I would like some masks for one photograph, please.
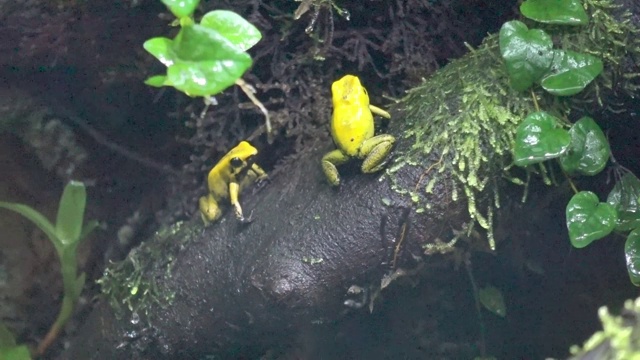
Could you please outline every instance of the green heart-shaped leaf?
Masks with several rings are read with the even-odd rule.
[[[198,62],[178,61],[172,66],[168,68],[165,83],[191,96],[205,96],[217,94],[235,83],[251,65],[251,59],[247,53],[243,59],[236,59],[232,62],[225,63],[224,61],[204,61]]]
[[[144,49],[155,57],[167,67],[172,65],[176,56],[172,48],[172,40],[167,38],[161,37],[157,37],[148,40],[144,42],[143,47]]]
[[[522,15],[533,20],[544,23],[571,25],[585,25],[588,21],[588,17],[584,9],[580,0],[526,0],[521,4],[520,9]]]
[[[628,231],[640,227],[640,205],[639,201],[640,193],[640,180],[633,174],[627,171],[616,184],[608,196],[607,202],[615,208],[618,212],[618,219],[616,227],[616,231]]]
[[[636,228],[628,235],[625,244],[625,256],[627,267],[628,272],[631,282],[636,286],[640,286],[640,229]]]
[[[519,91],[527,90],[532,84],[540,79],[549,69],[553,60],[552,41],[549,35],[542,30],[536,29],[529,30],[525,24],[519,21],[509,21],[504,24],[500,30],[499,39],[501,53],[506,64],[506,68],[510,78],[510,83],[513,88]]]
[[[216,10],[206,13],[201,20],[200,25],[215,30],[240,49],[240,50],[245,51],[255,45],[262,37],[259,30],[240,15],[232,11],[226,10]]]
[[[186,17],[191,15],[195,10],[200,0],[161,0],[164,5],[178,18]]]
[[[175,53],[177,58],[188,61],[234,60],[240,57],[245,53],[235,46],[225,37],[215,30],[200,25],[195,24],[182,27],[180,31],[171,44],[172,49]]]
[[[558,157],[564,153],[569,147],[571,140],[569,133],[564,129],[560,128],[558,122],[555,117],[545,112],[536,112],[527,116],[519,126],[516,131],[516,137],[514,147],[514,163],[519,166],[525,166]]]
[[[163,38],[155,38],[145,42],[144,48],[151,53],[168,67],[166,76],[158,75],[147,79],[146,83],[152,86],[171,86],[192,96],[204,96],[215,95],[235,83],[251,65],[251,57],[245,52],[240,49],[215,30],[197,24],[184,25],[174,40]]]
[[[603,61],[593,55],[579,53],[571,51],[555,50],[552,65],[549,73],[542,78],[541,85],[545,90],[554,95],[561,96],[569,96],[574,95],[580,92],[603,71]]]
[[[604,237],[612,232],[615,226],[618,217],[616,209],[611,205],[607,203],[600,203],[597,195],[589,191],[581,191],[573,196],[566,207],[566,222],[571,243],[575,248],[582,248],[594,241]]]
[[[606,165],[610,155],[609,143],[601,129],[593,119],[589,117],[583,117],[574,124],[569,131],[571,138],[571,144],[567,152],[560,157],[560,165],[567,173],[579,173],[592,176],[603,170]]]

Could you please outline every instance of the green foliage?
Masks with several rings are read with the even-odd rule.
[[[198,25],[190,18],[199,1],[163,1],[180,20],[181,29],[174,39],[158,37],[147,40],[143,47],[167,67],[167,74],[152,76],[145,83],[153,87],[172,86],[190,96],[210,96],[221,92],[236,82],[252,64],[251,56],[245,52],[262,38],[259,30],[239,15],[231,11],[223,10],[212,11],[204,15]]]
[[[4,348],[0,348],[0,360],[31,360],[31,355],[29,350],[26,345],[16,345],[16,346]]]
[[[602,130],[593,128],[598,119],[585,128],[582,120],[574,129],[568,115],[574,115],[587,104],[589,108],[596,107],[601,100],[599,90],[612,88],[630,96],[637,94],[637,75],[624,66],[623,57],[640,54],[640,31],[633,26],[632,15],[625,11],[612,11],[616,6],[609,0],[582,0],[582,6],[587,10],[589,22],[581,26],[542,25],[548,35],[536,35],[535,27],[528,23],[529,28],[513,23],[505,24],[503,34],[511,37],[488,36],[479,48],[471,49],[464,59],[454,60],[431,76],[429,80],[414,88],[399,102],[405,111],[405,140],[410,143],[409,149],[398,152],[387,169],[394,190],[407,196],[418,212],[426,212],[432,209],[431,196],[445,190],[453,202],[463,198],[467,203],[469,216],[486,231],[490,248],[494,249],[492,238],[492,211],[500,207],[500,191],[494,175],[501,172],[507,178],[517,184],[526,184],[527,180],[513,175],[512,168],[514,156],[517,136],[523,144],[527,136],[518,135],[519,125],[532,113],[543,111],[554,116],[558,125],[550,130],[569,131],[569,147],[556,158],[564,163],[570,175],[595,175],[607,162],[608,145],[600,142]],[[591,54],[602,60],[603,73],[588,83],[571,84],[572,79],[561,79],[560,90],[584,88],[579,99],[558,96],[545,91],[540,84],[545,77],[561,74],[554,72],[554,60],[560,64],[576,58],[567,54]],[[403,180],[393,175],[405,166],[420,167],[424,171],[417,182]],[[575,68],[579,72],[597,63],[583,56]],[[545,176],[545,171],[552,169],[544,162],[535,167],[528,164],[527,173],[539,171]],[[526,49],[548,49],[551,54],[538,54]],[[555,49],[542,39],[553,35]],[[539,75],[549,55],[552,60],[545,72]],[[510,75],[516,70],[528,71],[532,69],[530,73],[518,74],[515,79]],[[531,83],[531,93],[524,91],[522,83]],[[571,67],[562,67],[562,73],[571,73]],[[506,51],[505,62],[497,61]],[[518,156],[528,163],[528,156]],[[556,179],[552,174],[544,180]],[[534,38],[534,43],[522,43]],[[534,59],[533,63],[527,62],[527,57]]]
[[[563,170],[570,174],[577,173],[592,176],[597,174],[603,170],[606,165],[611,154],[609,144],[603,132],[593,119],[589,117],[583,117],[574,124],[569,131],[571,138],[571,144],[569,149],[564,155],[560,157],[560,164]]]
[[[64,296],[60,312],[50,331],[57,334],[71,316],[74,307],[80,294],[85,281],[85,273],[77,275],[77,267],[76,250],[82,239],[99,225],[95,220],[83,225],[83,221],[86,202],[86,189],[82,182],[71,181],[65,188],[61,197],[55,225],[36,210],[26,205],[6,202],[0,202],[0,207],[16,212],[29,219],[43,231],[54,245],[60,261],[63,280]]]
[[[598,311],[598,316],[602,325],[602,330],[596,332],[584,343],[582,347],[575,345],[570,348],[571,360],[640,360],[640,299],[630,300],[625,301],[624,306],[617,311],[618,315],[612,315],[606,307],[600,307]]]
[[[262,36],[258,29],[239,15],[231,11],[225,10],[216,10],[207,13],[202,18],[200,24],[205,27],[219,32],[221,34],[235,46],[241,50],[246,51],[258,43]]]
[[[616,182],[614,187],[607,197],[607,202],[617,209],[619,216],[616,226],[616,231],[622,232],[632,230],[640,227],[640,181],[633,173],[627,172]]]
[[[576,95],[584,90],[604,69],[603,56],[610,63],[617,63],[609,57],[608,52],[602,51],[587,53],[563,49],[552,49],[550,37],[544,30],[530,29],[521,22],[511,21],[504,24],[500,32],[500,48],[512,89],[523,91],[538,83],[549,94],[560,97]],[[534,97],[536,111],[526,116],[517,129],[513,147],[513,161],[515,165],[524,167],[557,157],[561,167],[567,175],[596,175],[605,168],[611,156],[610,148],[605,135],[592,118],[584,117],[571,126],[568,132],[563,128],[560,120],[539,109],[537,101]],[[619,177],[606,202],[600,202],[596,194],[588,191],[578,191],[569,178],[575,194],[566,206],[566,222],[571,244],[577,248],[582,248],[594,241],[610,234],[614,229],[619,232],[631,231],[624,246],[629,276],[634,285],[640,286],[640,185],[640,181],[624,168],[624,175]],[[520,8],[523,15],[533,20],[553,25],[586,25],[589,18],[580,0],[525,0]],[[601,41],[600,26],[590,32],[592,42]],[[611,20],[595,11],[593,17],[606,22]],[[618,41],[616,45],[626,49],[626,44]],[[617,29],[606,33],[620,33]],[[612,23],[607,23],[609,27],[615,27]]]
[[[603,71],[603,61],[596,57],[588,54],[583,54],[571,51],[555,50],[551,70],[541,79],[541,86],[548,92],[557,96],[569,96],[574,95],[580,92]]]
[[[633,173],[626,171],[618,180],[608,196],[607,202],[616,209],[618,213],[618,217],[615,230],[619,232],[623,232],[631,231],[627,236],[624,249],[628,273],[631,281],[636,286],[640,286],[640,181]]]
[[[26,345],[17,345],[14,337],[11,332],[4,324],[0,323],[0,360],[31,360],[31,355],[29,350]]]
[[[618,216],[615,208],[611,205],[607,203],[599,202],[597,195],[589,191],[581,191],[573,196],[566,207],[566,221],[570,239],[572,245],[577,248],[582,248],[594,241],[603,238],[612,232],[615,227]]]
[[[558,157],[566,152],[570,145],[571,139],[568,131],[560,127],[558,120],[554,117],[546,112],[541,111],[529,114],[517,128],[514,149],[514,163],[519,166],[525,166]]]
[[[521,13],[526,17],[539,22],[552,24],[565,25],[585,25],[588,21],[588,17],[580,0],[526,0],[521,4],[520,9]]]
[[[552,50],[553,44],[550,36],[542,30],[536,29],[529,30],[525,24],[519,21],[511,21],[504,24],[501,29],[499,39],[501,53],[506,65],[512,87],[518,91],[522,91],[531,87],[533,83],[539,81],[542,77],[549,69],[553,60],[553,54]]]
[[[200,0],[161,0],[168,8],[177,18],[181,18],[190,16],[195,10],[198,5]]]
[[[530,29],[520,21],[510,21],[503,24],[500,33],[500,48],[510,79],[511,86],[518,91],[523,91],[530,88],[533,84],[539,82],[543,89],[556,96],[570,96],[579,93],[603,71],[603,62],[595,56],[562,49],[553,49],[551,37],[544,31],[539,29]],[[527,9],[542,7],[542,5],[527,5]],[[561,11],[556,9],[552,12],[558,16],[563,15]],[[541,0],[535,3],[544,2],[561,3],[556,0],[545,1]],[[570,11],[566,16],[572,16]]]
[[[493,286],[488,286],[483,288],[479,289],[478,294],[478,299],[483,306],[489,311],[501,317],[506,317],[506,307],[505,303],[504,298],[500,290]]]
[[[635,286],[640,286],[640,228],[635,228],[627,237],[624,250],[628,273],[631,281]]]

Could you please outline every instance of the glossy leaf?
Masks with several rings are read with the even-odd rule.
[[[188,26],[183,26],[177,36],[172,42],[171,47],[178,59],[185,61],[201,61],[224,60],[232,60],[239,54],[244,54],[228,40],[218,32],[214,30],[200,25],[195,24]]]
[[[56,224],[56,233],[62,243],[66,245],[77,243],[80,238],[82,231],[86,200],[86,190],[83,182],[70,181],[65,187],[59,203]]]
[[[580,92],[603,71],[603,61],[592,55],[562,50],[555,50],[552,65],[548,74],[544,76],[540,83],[543,88],[550,93],[557,96],[569,96],[574,95]]]
[[[143,43],[143,48],[148,52],[155,57],[167,67],[173,65],[174,59],[177,55],[173,52],[172,45],[172,40],[167,38],[161,37],[157,37],[148,40]]]
[[[262,37],[259,30],[240,15],[232,11],[226,10],[216,10],[206,13],[201,20],[200,25],[215,30],[223,36],[242,51],[246,51],[255,45]]]
[[[166,84],[173,86],[191,96],[205,96],[217,94],[235,83],[251,64],[251,59],[247,54],[244,61],[226,62],[222,61],[190,62],[178,61],[175,65],[168,68]]]
[[[564,153],[569,147],[571,139],[567,130],[561,128],[556,118],[545,112],[535,112],[526,117],[516,130],[516,137],[514,147],[514,163],[519,166],[525,166],[558,157]]]
[[[569,237],[572,245],[577,248],[582,248],[594,241],[604,237],[611,233],[616,225],[618,215],[616,210],[611,204],[599,202],[597,195],[589,191],[581,191],[573,196],[566,207],[566,222],[569,233]]]
[[[618,231],[628,231],[640,227],[640,205],[639,201],[640,193],[640,180],[633,174],[627,171],[620,179],[609,194],[606,202],[613,206],[618,212],[618,219],[615,230]]]
[[[542,30],[536,29],[529,30],[525,24],[519,21],[509,21],[504,24],[500,30],[499,39],[501,53],[506,65],[506,68],[510,78],[510,83],[513,88],[519,91],[527,90],[533,83],[538,81],[549,69],[553,60],[552,41],[549,35]]]
[[[640,229],[636,228],[628,234],[625,244],[625,256],[627,267],[628,272],[631,282],[636,286],[640,286]]]
[[[583,25],[588,23],[588,17],[580,0],[526,0],[521,4],[520,9],[523,16],[539,22],[552,24],[571,25]]]
[[[593,119],[589,117],[583,117],[574,124],[569,131],[571,138],[571,143],[567,152],[560,157],[560,165],[567,173],[578,173],[591,176],[595,175],[602,171],[606,165],[610,156],[610,151],[609,144],[604,134],[601,129]]]
[[[158,75],[147,79],[146,83],[152,86],[173,86],[177,89],[191,96],[207,96],[217,94],[235,83],[251,65],[251,59],[249,55],[237,47],[215,30],[197,24],[183,25],[175,40],[163,38],[155,38],[145,42],[145,48],[168,67],[166,76]]]
[[[478,296],[480,302],[486,309],[495,314],[501,317],[506,317],[506,307],[503,296],[499,289],[490,285],[479,290]]]
[[[198,5],[200,0],[161,0],[174,15],[179,18],[186,17],[192,15]]]

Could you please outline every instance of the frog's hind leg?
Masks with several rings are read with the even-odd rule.
[[[324,155],[322,159],[322,168],[325,175],[329,183],[333,186],[338,186],[340,183],[340,176],[338,171],[337,166],[341,165],[345,163],[349,160],[349,157],[340,150],[336,149]]]
[[[364,141],[360,150],[359,155],[360,158],[364,158],[361,169],[363,173],[374,173],[381,170],[384,166],[393,146],[396,138],[388,134],[380,134]]]
[[[199,207],[203,221],[207,225],[208,225],[216,220],[220,217],[222,212],[217,202],[213,196],[211,194],[203,196],[199,199]]]

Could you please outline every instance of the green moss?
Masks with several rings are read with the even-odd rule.
[[[174,299],[175,293],[162,287],[162,283],[168,278],[172,276],[172,271],[176,255],[184,245],[192,239],[195,235],[197,227],[189,225],[185,226],[183,222],[179,222],[160,231],[154,237],[131,251],[125,260],[110,265],[105,271],[104,275],[98,282],[101,286],[103,295],[113,308],[116,316],[120,317],[124,312],[125,308],[134,313],[149,315],[148,311],[151,305],[158,305],[162,307],[170,305]]]
[[[596,354],[598,359],[613,359],[640,360],[640,298],[634,301],[627,300],[622,311],[622,315],[616,316],[611,315],[606,307],[601,307],[597,313],[604,329],[593,334],[590,339],[586,341],[582,347],[576,345],[570,348],[570,352],[576,359],[583,358],[592,358],[589,353]]]
[[[439,160],[426,166],[423,173],[426,181],[415,184],[392,184],[397,192],[409,194],[413,202],[419,204],[428,209],[428,197],[441,179],[453,179],[453,183],[444,185],[451,190],[451,198],[456,202],[459,198],[458,190],[462,190],[467,200],[469,215],[485,229],[491,229],[491,216],[494,204],[486,208],[483,214],[476,206],[479,194],[492,184],[486,175],[506,168],[517,125],[526,114],[535,108],[530,95],[517,92],[508,87],[508,78],[501,60],[496,36],[490,36],[481,47],[461,59],[453,61],[423,84],[412,90],[402,101],[406,116],[405,121],[408,129],[403,135],[414,144],[397,158],[387,172],[392,174],[405,166],[420,166],[430,159],[435,160],[431,154],[438,154]],[[444,173],[452,175],[445,178]]]
[[[430,209],[429,196],[436,189],[446,189],[453,201],[459,201],[459,192],[463,193],[468,204],[468,212],[471,218],[487,231],[491,249],[495,249],[492,228],[492,215],[500,205],[497,177],[502,176],[515,183],[527,184],[529,175],[523,180],[510,173],[512,149],[517,126],[527,114],[536,110],[533,98],[534,91],[540,108],[568,122],[570,112],[597,101],[601,104],[600,91],[601,87],[621,89],[630,94],[638,89],[637,74],[623,74],[622,60],[630,50],[640,55],[640,41],[636,39],[637,30],[631,26],[628,13],[623,15],[622,21],[616,21],[610,13],[615,10],[610,1],[585,0],[586,8],[592,14],[590,24],[585,27],[548,27],[531,23],[532,27],[544,28],[555,36],[563,48],[597,55],[605,61],[605,72],[578,97],[568,98],[557,98],[545,93],[538,87],[533,91],[517,92],[509,87],[508,77],[500,54],[497,35],[489,35],[478,49],[473,49],[465,57],[453,61],[422,84],[413,89],[400,101],[399,108],[405,112],[404,137],[412,144],[410,148],[397,156],[387,170],[395,191],[409,196],[415,208]],[[423,167],[422,177],[414,184],[400,183],[391,175],[405,166]],[[528,171],[537,170],[545,183],[551,183],[545,167],[530,167]]]

